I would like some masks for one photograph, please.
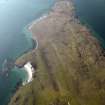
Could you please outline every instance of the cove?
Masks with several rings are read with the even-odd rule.
[[[28,37],[24,31],[25,27],[34,20],[38,18],[43,14],[48,12],[51,8],[51,7],[54,3],[54,0],[0,0],[0,72],[2,72],[4,67],[3,66],[6,61],[6,60],[10,59],[14,60],[25,52],[32,48],[32,41],[30,35]],[[14,67],[8,74],[8,76],[2,75],[0,73],[0,105],[6,105],[12,95],[12,94],[17,83],[18,83],[21,79],[22,81],[27,78],[27,74],[23,71],[18,68]]]

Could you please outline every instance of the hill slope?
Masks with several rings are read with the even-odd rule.
[[[33,65],[34,65],[37,72],[34,75],[34,80],[29,84],[25,86],[20,87],[19,89],[11,100],[12,101],[8,104],[11,105],[104,105],[105,103],[105,65],[104,67],[105,62],[105,58],[102,52],[103,52],[102,48],[100,46],[98,41],[92,36],[90,31],[84,26],[80,24],[79,20],[75,18],[74,7],[72,2],[71,1],[61,0],[63,1],[58,1],[52,9],[52,10],[47,17],[40,21],[32,25],[29,30],[33,33],[33,39],[38,41],[38,49],[34,49],[34,50],[26,54],[25,54],[16,61],[16,65],[21,66],[23,66],[27,61],[31,61]]]

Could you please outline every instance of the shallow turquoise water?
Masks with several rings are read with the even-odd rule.
[[[32,42],[30,36],[25,35],[24,31],[24,27],[28,26],[26,25],[28,24],[40,16],[41,16],[41,14],[48,12],[49,8],[50,9],[54,2],[54,0],[0,0],[0,72],[2,69],[3,62],[6,61],[4,60],[10,58],[15,60],[16,58],[24,52],[32,48]],[[7,102],[10,96],[11,96],[15,86],[16,86],[17,82],[21,79],[22,80],[26,78],[27,76],[25,72],[21,70],[17,69],[19,68],[14,68],[11,72],[10,70],[8,77],[0,75],[0,105],[5,105]]]

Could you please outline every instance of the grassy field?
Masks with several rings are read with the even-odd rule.
[[[34,40],[37,36],[37,39],[39,43],[38,49],[36,49],[24,55],[18,59],[16,61],[16,65],[23,66],[27,61],[31,61],[35,68],[36,72],[34,75],[34,79],[32,82],[25,86],[21,86],[14,96],[9,104],[10,105],[105,105],[105,64],[105,58],[102,52],[102,48],[100,46],[98,41],[94,38],[86,27],[81,25],[79,21],[74,16],[74,7],[71,1],[70,2],[66,1],[59,1],[49,14],[49,16],[45,19],[41,21],[34,25],[30,31],[33,33],[33,38]]]

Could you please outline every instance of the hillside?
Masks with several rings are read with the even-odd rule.
[[[92,37],[92,32],[80,23],[78,19],[75,16],[75,9],[72,1],[71,0],[69,1],[63,0],[57,2],[50,12],[47,17],[41,20],[36,23],[33,23],[29,28],[33,35],[33,39],[38,41],[38,48],[33,50],[16,60],[16,65],[20,66],[20,67],[24,65],[27,61],[31,61],[35,68],[36,72],[34,75],[34,79],[30,84],[23,86],[22,85],[13,97],[10,102],[9,105],[105,105],[105,64],[105,58],[103,53],[103,49],[101,48],[99,43],[96,38]]]

